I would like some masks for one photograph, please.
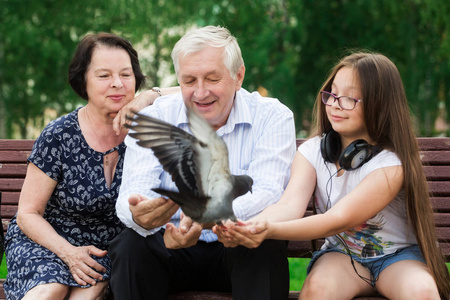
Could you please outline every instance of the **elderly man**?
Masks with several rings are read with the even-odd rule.
[[[176,204],[153,192],[151,188],[177,189],[169,174],[163,170],[158,160],[148,149],[138,146],[135,139],[128,136],[125,141],[127,146],[122,184],[116,208],[118,216],[127,227],[112,243],[110,253],[113,263],[111,286],[116,299],[167,299],[169,294],[187,290],[196,290],[232,292],[234,299],[284,299],[288,298],[289,276],[286,255],[286,241],[267,240],[254,250],[243,247],[226,248],[212,231],[211,224],[197,224],[183,214]],[[295,151],[295,130],[292,112],[277,100],[263,97],[256,92],[250,93],[241,88],[246,72],[240,49],[236,40],[226,28],[209,26],[188,33],[179,40],[172,51],[172,57],[181,92],[160,97],[150,106],[143,109],[140,113],[163,120],[189,132],[186,108],[192,109],[205,118],[227,145],[229,152],[230,172],[235,175],[247,174],[253,178],[253,192],[237,198],[233,203],[234,214],[241,220],[248,220],[279,199],[289,179],[290,167]]]

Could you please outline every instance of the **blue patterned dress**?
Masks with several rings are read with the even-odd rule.
[[[104,153],[98,152],[90,148],[83,136],[78,121],[78,109],[49,123],[35,142],[28,161],[34,164],[51,178],[58,182],[48,202],[45,212],[44,217],[53,227],[56,231],[73,245],[80,246],[93,245],[101,249],[107,249],[112,239],[122,231],[123,225],[116,215],[115,207],[122,176],[125,147],[124,143]],[[48,283],[59,283],[70,286],[81,287],[74,279],[67,265],[52,252],[29,239],[19,228],[14,217],[10,224],[5,238],[6,244],[6,257],[8,272],[4,288],[8,299],[20,299],[32,288],[38,285]],[[106,183],[103,165],[103,156],[115,150],[119,152],[119,157],[113,180],[109,189]],[[103,275],[104,279],[109,279],[111,274],[111,262],[108,255],[102,258],[92,257],[108,270]]]

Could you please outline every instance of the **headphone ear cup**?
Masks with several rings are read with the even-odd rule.
[[[321,139],[321,145],[320,145],[322,157],[323,157],[325,161],[332,163],[334,163],[338,160],[340,151],[342,146],[341,143],[340,136],[334,130],[327,132]]]
[[[343,169],[348,170],[354,170],[360,167],[369,160],[372,156],[372,146],[362,139],[358,139],[353,142],[346,147],[342,152],[339,158],[339,164]]]

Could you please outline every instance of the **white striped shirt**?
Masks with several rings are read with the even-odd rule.
[[[241,88],[236,94],[235,100],[226,124],[216,131],[228,146],[230,170],[233,175],[249,175],[255,181],[252,187],[253,192],[237,198],[233,203],[233,209],[237,218],[243,220],[249,219],[260,213],[263,209],[279,200],[288,182],[290,175],[290,168],[296,149],[293,113],[276,99],[263,97],[257,92],[250,93]],[[131,194],[140,194],[150,199],[160,197],[150,189],[157,187],[169,190],[177,190],[169,174],[163,170],[161,165],[150,149],[144,148],[136,144],[136,140],[127,135],[125,142],[127,146],[121,187],[116,206],[118,216],[126,226],[133,229],[144,237],[160,230],[161,228],[147,230],[141,227],[134,222],[129,208],[128,199]],[[149,115],[172,124],[190,133],[184,102],[180,93],[157,98],[153,105],[141,110],[142,114]],[[217,241],[217,236],[210,230],[203,230],[200,240],[208,242]],[[180,209],[172,218],[171,222],[178,226],[180,217]]]

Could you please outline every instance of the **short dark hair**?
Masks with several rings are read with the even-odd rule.
[[[139,62],[137,52],[128,40],[114,34],[102,32],[95,34],[88,34],[81,40],[77,47],[74,55],[70,63],[68,75],[70,84],[73,90],[81,97],[88,101],[88,97],[86,89],[86,73],[90,65],[94,49],[100,45],[103,45],[114,48],[122,48],[129,54],[136,83],[135,86],[135,91],[139,90],[145,82],[146,78],[142,73]]]

